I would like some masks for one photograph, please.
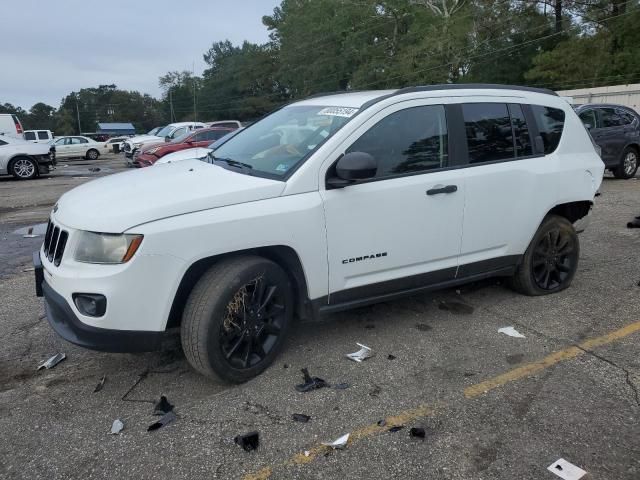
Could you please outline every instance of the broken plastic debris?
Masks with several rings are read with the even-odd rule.
[[[350,359],[359,363],[373,356],[373,353],[371,348],[359,343],[356,344],[362,348],[359,351],[345,355]]]
[[[307,423],[311,418],[310,416],[303,414],[294,413],[292,416],[293,420],[299,422],[303,423]]]
[[[174,409],[174,405],[170,404],[166,397],[167,396],[162,395],[159,402],[154,406],[154,410],[153,415],[164,415],[168,413]]]
[[[57,353],[57,354],[53,356],[47,360],[37,367],[37,370],[40,370],[44,368],[49,369],[50,369],[56,366],[57,364],[66,359],[66,354],[64,353]]]
[[[102,390],[103,387],[106,380],[106,375],[103,375],[101,379],[94,389],[94,391],[92,392],[96,393]]]
[[[240,446],[246,451],[251,451],[257,449],[259,445],[259,434],[256,430],[243,435],[239,435],[234,438],[234,442]]]
[[[425,429],[421,427],[412,427],[410,430],[410,436],[413,437],[424,439],[426,435]]]
[[[295,389],[300,392],[307,392],[316,389],[318,389],[329,386],[326,381],[318,377],[311,377],[309,373],[307,367],[300,370],[304,376],[304,383],[295,386]]]
[[[499,333],[502,333],[509,336],[519,338],[526,338],[525,335],[524,335],[517,331],[514,327],[510,326],[508,327],[503,327],[499,329],[498,330]]]
[[[405,428],[403,425],[395,425],[397,426],[390,427],[388,430],[388,431],[393,433],[401,430]]]
[[[114,435],[118,434],[123,430],[124,426],[123,422],[119,419],[115,419],[113,423],[111,429],[110,434],[114,434]]]
[[[578,467],[574,465],[562,458],[561,458],[550,465],[547,469],[555,474],[564,480],[578,480],[584,476],[587,472]]]
[[[331,442],[324,442],[321,444],[332,448],[333,449],[342,449],[346,447],[350,434],[348,433]]]
[[[174,412],[170,411],[159,419],[158,421],[152,424],[148,427],[147,431],[153,431],[159,429],[164,426],[165,426],[173,421],[177,418]]]

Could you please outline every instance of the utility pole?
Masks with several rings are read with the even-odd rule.
[[[81,129],[80,116],[79,112],[78,99],[77,94],[75,97],[76,109],[77,113],[78,131],[78,135],[81,135]]]
[[[194,116],[194,122],[197,121],[196,97],[196,88],[195,67],[195,62],[193,62],[192,67],[193,90],[193,96]]]
[[[175,119],[174,112],[172,97],[172,87],[170,87],[169,90],[170,110],[170,123],[173,123]]]

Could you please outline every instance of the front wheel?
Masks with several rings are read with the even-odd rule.
[[[11,164],[10,168],[10,172],[15,178],[23,180],[35,178],[38,174],[38,166],[35,161],[29,158],[25,157],[21,157],[14,160]]]
[[[637,171],[639,166],[638,157],[638,153],[635,149],[631,147],[627,147],[623,152],[620,165],[613,170],[614,175],[616,178],[627,179],[634,177]]]
[[[94,149],[90,149],[86,154],[86,158],[90,160],[94,160],[98,159],[99,155],[99,153],[98,151]]]
[[[550,214],[542,223],[532,240],[524,255],[523,259],[511,281],[512,288],[521,293],[533,296],[555,293],[568,288],[577,270],[579,255],[579,239],[573,226],[566,218]]]
[[[292,288],[287,274],[274,262],[258,256],[244,256],[224,260],[210,268],[197,283],[190,295],[184,310],[181,328],[181,341],[186,358],[197,371],[208,377],[234,383],[241,383],[259,374],[272,363],[282,346],[293,316],[294,302]]]

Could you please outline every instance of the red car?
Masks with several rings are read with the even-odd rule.
[[[234,130],[234,128],[228,127],[212,127],[208,128],[204,128],[193,131],[176,138],[170,142],[162,142],[149,145],[143,149],[133,160],[133,165],[138,168],[147,167],[152,165],[160,158],[167,154],[185,149],[199,147],[206,147],[223,136]]]

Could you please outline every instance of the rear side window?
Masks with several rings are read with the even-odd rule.
[[[612,108],[601,108],[600,111],[602,122],[603,129],[606,128],[622,126],[625,124],[624,120],[621,115],[619,115],[617,111]]]
[[[32,140],[36,140],[36,136],[35,132],[25,132],[24,135],[24,139],[32,141]]]
[[[544,148],[544,154],[550,154],[556,149],[560,141],[564,125],[565,115],[564,110],[548,107],[531,105],[532,110]]]
[[[230,133],[226,130],[210,130],[212,131],[205,132],[200,135],[204,136],[204,140],[207,140],[212,141],[217,140],[222,137],[228,133]]]
[[[521,157],[530,156],[533,152],[530,133],[526,121],[521,105],[515,104],[510,104],[508,106],[511,118],[511,122],[513,130],[516,158]]]
[[[38,139],[43,140],[45,140],[49,138],[48,132],[44,131],[39,131],[38,134]]]
[[[443,167],[447,164],[448,155],[447,150],[447,127],[444,107],[440,105],[430,105],[410,108],[392,113],[372,127],[350,146],[347,152],[367,152],[377,160],[378,166],[376,177],[382,177],[426,171]]]
[[[462,104],[462,110],[467,140],[469,164],[505,160],[514,158],[514,143],[510,117],[506,104],[491,103]]]
[[[595,111],[591,109],[592,110],[587,110],[580,113],[579,116],[583,124],[588,128],[596,128],[597,124],[597,117]]]
[[[635,119],[635,117],[630,113],[621,109],[618,109],[617,112],[621,118],[622,120],[623,125],[629,125],[633,123]]]

